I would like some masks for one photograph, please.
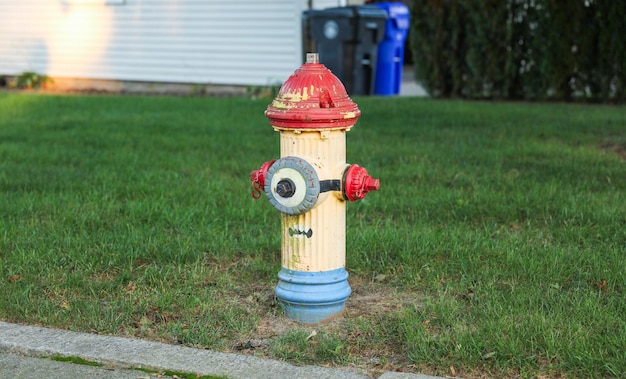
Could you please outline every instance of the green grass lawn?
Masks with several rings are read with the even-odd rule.
[[[280,214],[265,200],[252,200],[249,173],[265,161],[278,157],[278,137],[262,114],[270,100],[99,96],[50,96],[0,92],[0,320],[106,334],[135,337],[307,363],[356,366],[370,370],[401,370],[469,377],[626,377],[626,182],[626,108],[608,106],[463,102],[397,98],[356,98],[363,115],[348,136],[348,162],[360,164],[381,181],[381,190],[347,206],[347,268],[354,291],[343,318],[315,328],[317,335],[307,339],[312,329],[284,320],[272,294],[280,264]]]

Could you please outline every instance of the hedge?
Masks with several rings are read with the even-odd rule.
[[[574,1],[544,0],[412,0],[411,44],[417,79],[433,97],[456,97],[482,99],[584,101],[607,102],[625,102],[626,52],[626,7],[622,1],[608,0],[580,0]]]

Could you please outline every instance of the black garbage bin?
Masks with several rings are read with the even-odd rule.
[[[321,10],[313,10],[305,11],[303,15],[305,39],[310,39],[312,49],[319,53],[320,62],[328,68],[342,81],[349,95],[368,95],[374,92],[378,46],[384,35],[387,13],[378,7],[365,5],[360,6],[329,8]]]

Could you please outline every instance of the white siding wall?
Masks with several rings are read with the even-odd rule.
[[[282,82],[302,63],[301,38],[301,12],[309,5],[306,0],[127,0],[121,4],[105,4],[107,0],[0,0],[0,74],[14,75],[30,70],[56,77],[192,83],[251,85],[268,85]],[[313,1],[314,7],[338,6],[343,1]]]
[[[348,4],[347,0],[313,0],[311,6],[314,9],[322,9],[326,8],[335,7],[345,6]]]

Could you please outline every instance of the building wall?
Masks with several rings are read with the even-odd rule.
[[[0,1],[0,74],[15,75],[25,71],[33,71],[54,77],[162,82],[244,85],[266,85],[282,83],[302,62],[301,31],[301,12],[311,5],[316,8],[341,5],[343,0],[319,0],[310,2],[306,0],[117,0],[21,0],[17,1]]]

